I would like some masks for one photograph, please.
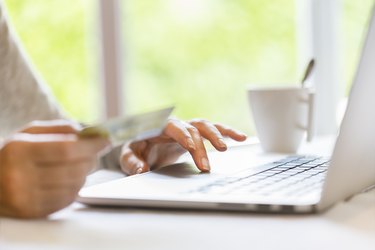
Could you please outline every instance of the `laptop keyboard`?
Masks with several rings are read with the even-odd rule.
[[[253,194],[265,196],[274,195],[291,196],[296,197],[306,195],[313,192],[320,192],[322,188],[329,162],[327,158],[307,156],[290,156],[278,161],[270,163],[268,169],[261,172],[255,173],[249,169],[228,177],[221,178],[190,191],[188,193],[202,193],[222,195],[245,194]]]

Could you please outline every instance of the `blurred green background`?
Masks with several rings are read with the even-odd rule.
[[[250,133],[253,129],[246,100],[245,89],[250,84],[296,84],[302,72],[297,72],[297,68],[296,13],[296,0],[145,0],[123,0],[123,22],[125,54],[125,82],[126,110],[131,113],[146,111],[172,104],[177,106],[175,115],[183,119],[201,117],[226,123]],[[98,84],[97,1],[91,0],[77,0],[73,1],[61,0],[6,0],[7,7],[16,30],[37,69],[48,84],[61,104],[72,117],[84,122],[93,122],[100,118],[100,94]],[[343,82],[348,90],[354,71],[367,18],[373,0],[343,0],[343,12],[341,20],[341,52],[343,60]]]

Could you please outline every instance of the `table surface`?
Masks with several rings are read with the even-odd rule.
[[[156,209],[110,208],[87,207],[81,204],[77,203],[52,215],[48,219],[30,220],[22,220],[7,218],[0,218],[0,249],[124,249],[257,249],[374,249],[375,243],[375,190],[371,190],[365,193],[358,194],[348,201],[341,202],[322,214],[316,215],[277,215],[246,213],[166,210]],[[109,175],[100,171],[91,181],[106,179]],[[250,146],[252,152],[258,146]],[[228,152],[226,157],[231,157],[231,152]]]

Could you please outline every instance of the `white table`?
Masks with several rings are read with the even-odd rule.
[[[34,220],[21,220],[5,218],[0,218],[0,249],[99,249],[227,249],[357,249],[375,249],[375,189],[366,193],[361,193],[348,201],[339,203],[325,213],[318,215],[274,215],[243,213],[191,211],[134,209],[126,208],[117,209],[111,208],[92,208],[76,203],[69,207],[52,215],[48,219]]]

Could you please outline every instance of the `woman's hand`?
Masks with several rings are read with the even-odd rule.
[[[57,120],[59,121],[35,122],[20,132],[15,134],[6,140],[0,150],[0,215],[2,215],[25,218],[32,218],[43,217],[67,206],[74,201],[78,192],[84,183],[86,176],[95,165],[97,154],[110,143],[107,140],[98,138],[88,139],[79,139],[77,135],[77,128],[72,122]]]
[[[123,146],[122,153],[120,157],[120,162],[121,168],[127,175],[139,174],[164,165],[170,164],[177,160],[181,155],[187,151],[191,154],[196,165],[201,171],[205,172],[210,171],[210,165],[205,147],[203,142],[206,138],[219,151],[225,151],[227,147],[222,137],[228,137],[237,141],[244,141],[247,137],[242,133],[220,124],[213,124],[205,120],[195,120],[188,122],[173,119],[168,122],[161,136],[150,139],[139,141],[129,143]]]

